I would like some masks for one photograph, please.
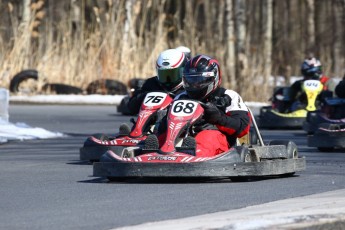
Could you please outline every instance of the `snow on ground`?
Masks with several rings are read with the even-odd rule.
[[[94,94],[96,95],[45,95],[23,96],[11,96],[10,98],[10,102],[31,103],[41,103],[62,104],[112,104],[116,105],[120,104],[121,101],[124,96],[125,95],[98,95]]]
[[[0,118],[0,144],[6,142],[10,140],[20,140],[37,139],[54,138],[58,137],[62,137],[65,135],[64,134],[57,132],[53,132],[37,127],[31,127],[24,123],[20,122],[13,124],[5,120]]]

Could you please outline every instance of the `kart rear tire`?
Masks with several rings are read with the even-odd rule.
[[[269,145],[285,145],[287,150],[287,158],[290,159],[297,159],[298,157],[298,148],[296,144],[292,141],[286,140],[273,140],[269,142]]]

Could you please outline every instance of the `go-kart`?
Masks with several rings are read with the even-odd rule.
[[[149,135],[142,146],[124,148],[120,155],[109,149],[100,159],[100,161],[93,164],[93,176],[98,177],[104,177],[112,180],[136,178],[167,177],[179,178],[186,177],[226,177],[235,180],[242,178],[268,176],[283,176],[292,175],[296,172],[305,170],[306,166],[306,162],[304,157],[298,157],[298,148],[294,142],[286,140],[273,140],[267,145],[265,145],[254,118],[252,114],[252,122],[257,138],[257,143],[247,143],[254,138],[245,138],[237,139],[237,143],[227,151],[214,156],[204,156],[208,154],[199,155],[196,149],[196,143],[193,137],[194,133],[194,126],[202,117],[204,109],[201,103],[196,101],[183,99],[174,101],[168,111],[167,118],[167,128],[165,141],[159,148],[159,143],[156,135]]]
[[[317,147],[321,151],[325,152],[332,151],[339,148],[344,150],[345,146],[345,99],[337,98],[329,98],[325,100],[325,104],[322,108],[322,111],[310,115],[309,120],[308,127],[311,128],[307,130],[311,134],[308,137],[308,147]],[[316,129],[312,130],[311,127],[316,127]]]
[[[321,123],[318,127],[314,134],[308,136],[308,138],[307,142],[309,147],[317,147],[318,150],[324,152],[329,152],[334,150],[335,149],[345,149],[345,123],[334,124],[328,123]]]
[[[318,128],[321,123],[336,124],[340,124],[345,123],[345,99],[333,97],[327,97],[322,100],[322,103],[319,110],[313,111],[308,112],[306,119],[303,123],[303,130],[307,132],[309,134],[313,134]]]
[[[146,96],[141,106],[138,116],[137,120],[131,119],[134,124],[131,131],[127,124],[121,125],[119,132],[113,136],[104,134],[95,134],[91,136],[86,139],[82,148],[80,148],[80,160],[98,161],[103,154],[108,150],[111,150],[115,152],[121,152],[123,148],[132,146],[141,145],[148,135],[154,132],[155,123],[160,119],[166,114],[166,110],[173,100],[171,96],[163,92],[149,92]]]
[[[260,113],[258,117],[258,124],[260,128],[269,128],[273,129],[275,128],[292,129],[301,128],[307,116],[307,111],[314,111],[317,109],[316,104],[318,95],[322,92],[323,85],[320,81],[316,80],[307,80],[303,82],[302,90],[306,95],[307,100],[307,104],[303,105],[296,101],[291,107],[289,101],[290,101],[289,94],[290,87],[282,87],[275,90],[273,94],[272,101],[272,106],[265,106],[260,109]]]

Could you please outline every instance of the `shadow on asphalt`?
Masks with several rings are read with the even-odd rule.
[[[121,184],[125,183],[132,184],[194,184],[217,183],[253,183],[261,181],[266,180],[280,179],[289,177],[290,178],[299,177],[299,175],[294,175],[290,176],[281,176],[259,177],[249,177],[251,178],[244,177],[222,178],[209,178],[197,177],[199,178],[191,177],[186,177],[182,178],[180,177],[158,178],[154,177],[150,178],[151,177],[144,178],[140,177],[136,178],[132,177],[133,178],[122,177],[112,178],[106,179],[108,178],[96,178],[88,180],[78,181],[80,183],[97,183],[112,184],[116,184],[120,183]]]

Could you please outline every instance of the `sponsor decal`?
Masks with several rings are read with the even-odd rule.
[[[176,161],[177,157],[171,156],[151,156],[153,157],[149,157],[148,160],[151,161],[157,160],[162,161]]]
[[[137,144],[141,141],[139,140],[131,139],[129,140],[124,140],[123,139],[122,144],[127,143],[132,143]]]

